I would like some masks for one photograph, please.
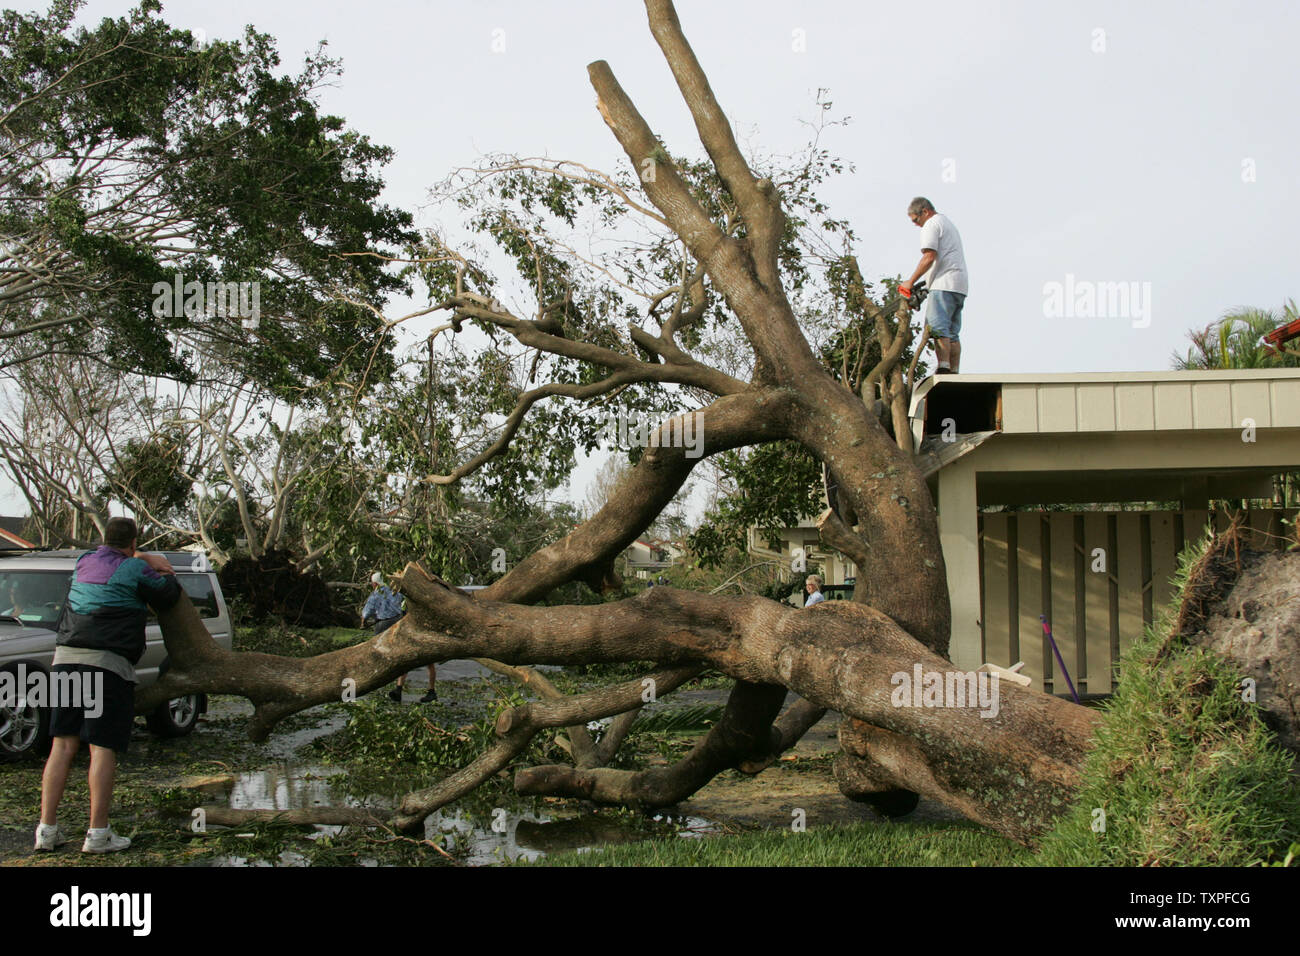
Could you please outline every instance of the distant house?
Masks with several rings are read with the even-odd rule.
[[[802,517],[796,526],[777,528],[771,537],[755,528],[750,528],[747,533],[747,551],[752,559],[774,561],[780,566],[782,578],[790,581],[791,587],[790,603],[800,607],[804,603],[802,584],[809,573],[819,573],[825,585],[850,585],[855,582],[857,571],[855,563],[837,551],[824,549],[821,544],[815,517]]]
[[[642,579],[649,579],[677,563],[685,552],[680,544],[667,541],[643,539],[638,539],[623,552],[628,573]]]
[[[1037,375],[949,375],[923,381],[913,396],[910,417],[919,453],[915,458],[936,503],[952,613],[950,657],[962,669],[988,662],[1006,667],[1021,661],[1035,688],[1060,695],[1068,691],[1039,619],[1046,616],[1074,685],[1081,694],[1102,695],[1112,692],[1119,657],[1171,596],[1178,551],[1198,538],[1208,522],[1221,528],[1228,518],[1210,510],[1211,499],[1271,499],[1274,474],[1300,471],[1300,369]],[[810,567],[819,563],[829,585],[854,575],[850,562],[822,551],[812,517],[766,541],[751,529],[750,552],[781,561],[788,575],[798,547]],[[1251,548],[1283,548],[1296,541],[1297,508],[1255,508],[1245,516]]]
[[[30,549],[38,547],[38,545],[22,537],[20,533],[29,520],[25,517],[0,516],[0,550]]]

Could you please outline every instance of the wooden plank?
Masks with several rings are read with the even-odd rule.
[[[1231,390],[1228,382],[1203,382],[1193,384],[1192,389],[1193,417],[1196,429],[1229,429],[1242,426],[1233,423]]]
[[[1158,616],[1159,610],[1168,604],[1172,596],[1173,590],[1171,579],[1177,567],[1174,514],[1167,511],[1151,512],[1150,523],[1152,590],[1154,609]]]
[[[914,464],[926,479],[949,464],[973,450],[994,434],[994,430],[969,434],[962,437],[960,441],[948,442],[927,438],[922,446],[922,450],[914,458]]]
[[[1140,524],[1139,543],[1140,551],[1143,611],[1144,626],[1151,626],[1154,620],[1154,606],[1152,582],[1151,529],[1151,513],[1140,514]]]
[[[1247,519],[1250,530],[1249,536],[1250,548],[1256,550],[1270,550],[1269,530],[1272,514],[1272,509],[1251,509],[1247,514]]]
[[[1007,668],[1016,662],[1011,657],[1009,620],[1012,616],[1009,600],[1009,561],[1014,561],[1014,555],[1009,555],[1008,539],[1009,514],[990,513],[982,515],[983,529],[983,608],[984,660]]]
[[[1186,383],[1166,382],[1157,382],[1154,387],[1154,401],[1155,419],[1154,426],[1156,430],[1190,430],[1194,428],[1191,385]]]
[[[1199,543],[1205,535],[1206,527],[1209,517],[1208,509],[1184,509],[1183,527],[1186,543],[1191,544]]]
[[[1093,385],[1079,385],[1076,391],[1078,430],[1112,432],[1116,430],[1115,390],[1112,383]]]
[[[1083,513],[1075,513],[1073,517],[1073,527],[1072,540],[1075,564],[1074,585],[1074,632],[1076,639],[1075,659],[1067,662],[1068,671],[1075,678],[1074,685],[1077,692],[1082,693],[1080,682],[1082,678],[1088,671],[1086,635],[1087,613],[1087,587],[1088,563],[1084,548],[1085,524]]]
[[[1117,681],[1121,657],[1119,581],[1115,564],[1119,556],[1117,526],[1118,528],[1118,514],[1112,513],[1107,515],[1107,533],[1108,547],[1107,552],[1111,559],[1107,580],[1108,588],[1108,626],[1110,642],[1108,657],[1111,688],[1113,692]]]
[[[1071,384],[1058,385],[1038,384],[1038,411],[1039,433],[1060,432],[1074,432],[1078,430],[1075,390],[1075,386]]]
[[[1019,557],[1018,524],[1015,520],[1008,520],[1007,526],[1008,582],[1008,630],[1009,646],[1008,655],[1014,667],[1015,662],[1022,661],[1019,604]]]
[[[1116,384],[1115,389],[1117,431],[1152,431],[1155,426],[1154,395],[1154,385],[1149,382],[1130,384]]]
[[[1044,659],[1042,634],[1039,615],[1045,611],[1042,600],[1043,565],[1042,554],[1042,540],[1045,522],[1039,513],[1020,513],[1015,515],[1016,534],[1018,545],[1017,573],[1019,584],[1019,632],[1020,638],[1019,659],[1026,663],[1020,672],[1034,680],[1030,686],[1039,691],[1044,689]]]
[[[1244,428],[1244,420],[1248,418],[1253,420],[1257,428],[1271,427],[1272,421],[1270,402],[1270,389],[1268,381],[1230,382],[1233,428]]]
[[[1000,393],[1002,420],[1001,430],[1010,433],[1034,433],[1038,431],[1037,396],[1037,386],[1007,383],[1002,386]]]
[[[1285,551],[1297,542],[1296,522],[1300,514],[1300,509],[1273,508],[1273,519],[1270,530],[1269,550]]]
[[[1111,689],[1111,581],[1115,556],[1111,550],[1110,533],[1110,515],[1100,512],[1091,512],[1083,515],[1084,532],[1085,586],[1085,622],[1086,670],[1081,678],[1080,693],[1109,693]]]
[[[977,566],[977,588],[979,596],[979,601],[977,623],[979,630],[979,639],[978,656],[981,664],[988,660],[986,642],[985,589],[986,585],[985,572],[985,563],[983,559],[984,525],[984,517],[983,513],[977,513],[977,526],[975,562]]]
[[[1292,380],[1275,380],[1270,383],[1270,414],[1273,427],[1300,427],[1300,381]]]
[[[1118,650],[1121,655],[1143,634],[1144,625],[1142,592],[1145,584],[1142,572],[1142,516],[1136,512],[1122,512],[1116,515],[1116,534],[1117,544],[1114,565],[1112,569],[1118,580]]]
[[[1079,639],[1075,618],[1075,595],[1077,590],[1074,516],[1066,513],[1051,513],[1050,519],[1051,604],[1052,612],[1048,620],[1061,657],[1072,678],[1076,676]],[[1051,694],[1068,695],[1070,689],[1053,658]]]

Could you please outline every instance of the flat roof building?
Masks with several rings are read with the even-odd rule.
[[[1197,539],[1209,520],[1211,499],[1274,499],[1274,475],[1300,469],[1300,368],[1136,373],[937,376],[916,388],[910,415],[919,450],[917,460],[935,497],[952,607],[951,658],[962,669],[988,661],[1006,666],[1022,659],[1035,687],[1058,693],[1065,691],[1042,633],[1039,615],[1047,616],[1070,673],[1087,693],[1109,693],[1118,657],[1169,596],[1178,550]],[[1254,546],[1278,547],[1295,538],[1295,508],[1257,509],[1248,516]],[[1162,507],[1068,510],[1067,504],[1161,503]]]

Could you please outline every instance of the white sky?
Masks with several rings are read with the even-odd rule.
[[[964,372],[1160,370],[1185,346],[1185,332],[1241,304],[1273,308],[1300,294],[1296,279],[1300,209],[1300,86],[1295,48],[1300,32],[1300,5],[1288,2],[1011,2],[940,0],[924,3],[678,0],[682,24],[739,136],[770,152],[788,152],[806,142],[816,89],[829,88],[835,115],[855,120],[824,135],[823,144],[858,167],[823,194],[861,235],[856,254],[867,272],[909,273],[917,262],[919,232],[904,216],[909,198],[926,194],[960,229],[972,280],[962,332]],[[287,71],[322,38],[345,68],[340,84],[323,92],[323,107],[397,152],[386,172],[385,202],[410,209],[423,203],[428,186],[488,151],[568,158],[611,169],[622,154],[596,111],[585,66],[605,58],[651,125],[676,154],[699,154],[692,124],[636,0],[359,2],[188,0],[163,5],[167,22],[223,38],[239,37],[246,22],[275,37]],[[1137,329],[1129,318],[1047,318],[1043,284],[1076,280],[1150,283],[1151,325]],[[130,3],[103,0],[81,11],[85,21],[124,14]]]

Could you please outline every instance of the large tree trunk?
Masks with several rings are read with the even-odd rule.
[[[271,718],[338,695],[350,678],[360,694],[425,661],[488,655],[510,663],[564,664],[654,659],[678,666],[705,662],[741,682],[724,719],[684,764],[666,771],[639,775],[619,771],[546,768],[521,775],[522,790],[580,794],[597,799],[655,807],[680,800],[727,766],[760,759],[774,744],[769,731],[787,687],[807,700],[865,723],[857,735],[841,734],[848,755],[868,753],[882,769],[872,784],[908,789],[932,797],[1016,839],[1030,842],[1068,802],[1096,717],[1082,707],[1014,685],[999,686],[995,716],[982,716],[979,707],[895,707],[895,675],[951,671],[952,665],[910,637],[892,619],[866,606],[836,602],[805,612],[763,598],[708,596],[660,586],[628,601],[596,606],[524,607],[474,599],[409,564],[400,582],[414,609],[384,635],[365,644],[302,661],[224,652],[211,644],[200,656],[184,653],[180,645],[201,623],[186,600],[161,616],[176,663],[154,695],[205,690],[243,692],[259,704],[255,725],[264,734]],[[564,725],[584,715],[575,711],[557,719]],[[150,706],[150,689],[141,693],[140,707]]]

